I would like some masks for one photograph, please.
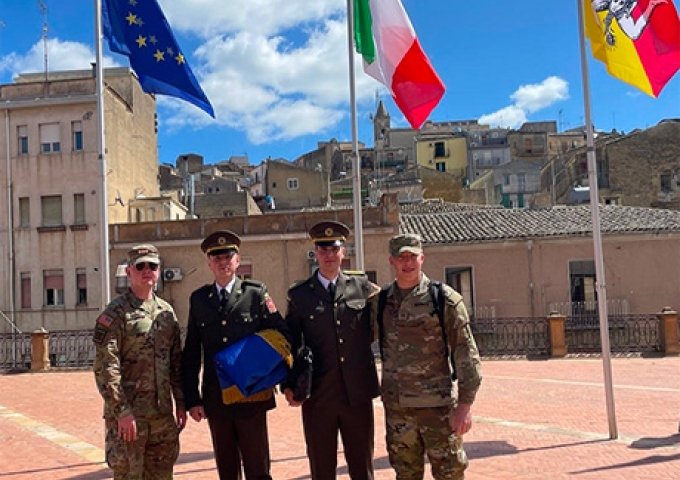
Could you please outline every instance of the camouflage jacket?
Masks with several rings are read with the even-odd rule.
[[[448,357],[445,351],[440,323],[435,311],[429,289],[430,279],[423,273],[419,284],[399,302],[400,292],[395,282],[390,284],[383,316],[384,334],[384,358],[382,368],[382,397],[384,402],[392,402],[404,407],[430,407],[450,405],[453,401],[452,386]],[[472,404],[481,382],[480,358],[470,327],[467,311],[460,294],[443,284],[445,301],[445,324],[450,351],[454,352],[455,365],[458,379],[458,402]]]
[[[129,290],[124,294],[114,299],[98,317],[95,326],[94,341],[96,348],[94,371],[97,387],[105,402],[104,418],[115,419],[133,412],[136,418],[152,417],[161,414],[173,413],[172,396],[178,408],[184,408],[184,399],[181,388],[180,373],[181,347],[180,328],[172,308],[168,303],[157,297],[147,301],[141,301]]]

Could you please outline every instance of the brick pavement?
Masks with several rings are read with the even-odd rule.
[[[680,436],[677,432],[680,413],[680,357],[665,358],[612,359],[619,440],[610,441],[602,381],[602,361],[596,358],[535,361],[484,361],[484,382],[473,411],[476,421],[465,442],[472,463],[466,478],[470,480],[648,479],[652,480],[680,479]],[[28,374],[0,375],[0,480],[31,479],[103,479],[111,477],[102,461],[103,431],[101,417],[101,401],[90,372],[71,371]],[[272,474],[275,479],[309,479],[299,411],[288,407],[279,399],[280,407],[270,413],[270,434],[272,446]],[[207,426],[191,422],[182,435],[182,452],[176,468],[176,479],[216,479]],[[382,409],[376,401],[376,479],[395,478],[386,459]],[[339,478],[348,479],[345,463],[339,454]]]

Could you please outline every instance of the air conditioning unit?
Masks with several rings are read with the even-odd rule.
[[[180,281],[183,278],[181,269],[177,267],[172,267],[170,268],[164,268],[162,273],[164,282]]]
[[[307,260],[312,261],[316,260],[315,259],[315,254],[313,250],[309,250],[306,252],[306,256]]]

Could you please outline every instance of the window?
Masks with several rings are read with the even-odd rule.
[[[526,177],[525,173],[519,173],[518,172],[517,177],[518,192],[523,192],[525,191],[525,187]]]
[[[85,197],[83,193],[74,194],[74,225],[83,225],[86,223],[85,216]]]
[[[445,157],[445,143],[443,142],[435,142],[434,147],[435,148],[434,155],[436,157]]]
[[[82,122],[80,121],[73,121],[71,125],[72,129],[72,151],[83,151],[83,143]]]
[[[29,197],[19,197],[19,227],[26,228],[30,226],[30,201]]]
[[[252,265],[248,264],[241,264],[238,268],[236,274],[241,280],[247,279],[251,279],[252,277]]]
[[[661,192],[666,193],[668,193],[672,191],[672,175],[669,173],[664,173],[660,175],[660,186]]]
[[[473,292],[472,271],[472,267],[451,267],[445,269],[445,273],[446,283],[458,292],[460,293],[463,298],[464,303],[468,308],[474,318],[475,309]]]
[[[61,151],[59,123],[52,123],[50,124],[43,124],[39,126],[40,136],[41,153],[55,153]]]
[[[507,175],[503,175],[503,181],[504,185],[510,185],[510,175],[506,174]]]
[[[25,125],[21,125],[17,127],[18,143],[18,155],[28,155],[28,127]]]
[[[76,290],[77,294],[76,303],[78,305],[87,305],[87,285],[86,268],[77,268],[76,271]]]
[[[533,147],[533,142],[532,138],[524,138],[524,151],[527,153],[532,153]]]
[[[607,197],[609,198],[605,198],[605,204],[608,205],[618,205],[619,203],[619,198],[617,197]]]
[[[31,276],[29,272],[20,272],[21,288],[21,308],[26,309],[31,309]]]
[[[63,270],[44,270],[44,306],[64,306],[64,291]]]
[[[367,271],[365,272],[368,280],[376,284],[377,284],[377,272],[374,270],[370,270],[372,271]]]
[[[440,172],[446,172],[446,163],[444,162],[437,162],[436,165],[436,170]]]
[[[288,179],[287,180],[288,190],[298,190],[299,188],[299,183],[298,178],[290,178]]]
[[[583,261],[569,261],[570,283],[570,299],[572,303],[572,310],[576,309],[580,311],[585,311],[592,312],[596,310],[595,299],[596,301],[595,288],[595,271],[594,262],[590,260]]]
[[[56,195],[52,196],[41,196],[42,222],[42,226],[46,227],[63,225],[62,216],[62,200],[60,195]]]

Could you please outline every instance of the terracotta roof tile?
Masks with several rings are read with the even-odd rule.
[[[400,219],[400,232],[419,233],[426,244],[446,244],[464,242],[477,242],[529,238],[582,236],[591,234],[591,214],[589,206],[560,206],[543,209],[464,208],[458,209],[441,205],[432,205],[430,211],[424,206],[417,208],[402,208]],[[629,232],[680,232],[680,211],[637,207],[615,206],[600,206],[600,221],[602,234]]]

